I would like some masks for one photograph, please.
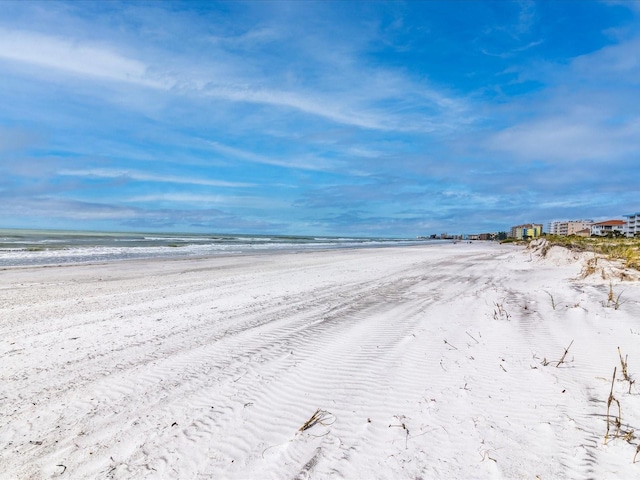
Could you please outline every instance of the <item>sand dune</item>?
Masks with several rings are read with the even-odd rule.
[[[72,478],[265,479],[512,478],[632,478],[640,473],[640,461],[633,462],[639,440],[631,431],[640,426],[640,390],[623,379],[617,347],[628,356],[628,374],[640,374],[640,284],[596,275],[580,279],[585,258],[556,251],[544,259],[538,250],[480,243],[182,260],[120,262],[102,265],[8,269],[0,272],[0,479]],[[606,445],[607,411],[613,368],[619,369],[613,393],[621,408],[620,429],[612,423]],[[300,430],[315,412],[318,421]],[[609,419],[618,415],[614,401]]]

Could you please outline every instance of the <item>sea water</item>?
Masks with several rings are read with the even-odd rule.
[[[0,229],[0,267],[50,265],[77,263],[87,263],[133,259],[164,257],[171,258],[284,251],[297,252],[324,249],[412,245],[425,242],[423,240],[372,238],[261,235],[134,233],[116,233],[64,231]]]

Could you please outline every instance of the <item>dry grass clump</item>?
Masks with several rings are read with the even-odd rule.
[[[604,438],[605,445],[611,439],[621,439],[636,447],[633,463],[635,463],[640,452],[640,444],[636,444],[637,438],[635,434],[635,429],[628,425],[623,425],[622,419],[621,402],[614,394],[614,387],[616,383],[616,379],[617,367],[614,367],[609,396],[607,401],[606,420],[606,432]],[[628,373],[628,355],[623,356],[619,346],[618,350],[622,372],[623,379],[621,381],[625,381],[629,383],[628,395],[631,395],[631,390],[635,382]],[[612,406],[618,407],[612,410]]]
[[[619,309],[623,302],[622,303],[620,299],[623,292],[618,293],[617,296],[614,292],[612,282],[610,282],[610,287],[606,304],[603,301],[603,306],[610,307],[614,308],[615,310]]]
[[[494,303],[495,307],[493,315],[494,320],[509,320],[511,316],[505,309],[503,305],[503,304],[495,302]]]
[[[306,431],[317,425],[321,425],[325,427],[331,426],[336,420],[335,416],[329,411],[318,408],[311,416],[311,417],[302,424],[297,430],[296,435]],[[265,458],[265,453],[273,448],[280,446],[293,441],[293,438],[287,442],[277,445],[273,445],[269,446],[262,451],[262,458]],[[315,455],[305,466],[307,469],[312,467],[315,463]],[[328,431],[320,435],[314,435],[312,436],[321,437],[327,435]]]
[[[579,278],[586,278],[596,273],[598,268],[598,257],[594,255],[594,257],[587,260],[584,265],[581,273]],[[604,277],[604,270],[602,270],[603,274]]]
[[[312,416],[297,430],[300,432],[307,430],[318,424],[325,426],[331,425],[336,420],[331,413],[325,410],[317,409]]]
[[[628,382],[629,384],[629,388],[628,393],[631,394],[631,389],[635,381],[629,376],[628,371],[628,355],[625,355],[625,358],[623,359],[620,347],[618,347],[618,351],[620,359],[622,370],[624,380]]]
[[[543,366],[547,366],[553,363],[555,363],[555,367],[557,368],[558,367],[564,363],[566,363],[566,358],[569,351],[574,342],[575,341],[573,339],[568,346],[564,349],[564,353],[563,354],[559,361],[555,362],[548,361],[545,357],[541,363]]]
[[[615,382],[617,367],[614,367],[610,393],[607,400],[606,423],[606,431],[604,439],[604,443],[606,444],[610,437],[610,431],[612,423],[615,427],[615,430],[613,434],[613,438],[619,438],[620,436],[622,423],[621,420],[621,408],[619,400],[614,397],[613,393]],[[617,415],[612,417],[611,414],[611,406],[614,402],[617,406]]]

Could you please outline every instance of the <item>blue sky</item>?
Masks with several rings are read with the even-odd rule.
[[[607,219],[640,210],[640,1],[441,1],[377,2],[367,1],[141,2],[9,2],[0,3],[0,227],[327,235],[406,236],[505,230],[518,223],[582,218]]]

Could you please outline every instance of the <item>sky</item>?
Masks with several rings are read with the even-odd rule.
[[[0,10],[0,228],[28,228],[133,231],[405,237],[501,231],[522,223],[575,219],[605,220],[640,211],[640,1],[473,1],[469,0],[388,2],[333,0],[227,2],[1,1]]]

